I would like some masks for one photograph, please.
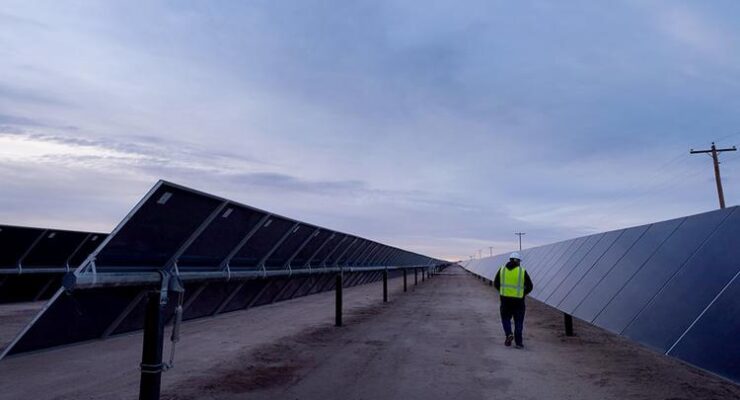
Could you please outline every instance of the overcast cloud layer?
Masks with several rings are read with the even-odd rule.
[[[466,258],[484,246],[500,253],[514,247],[516,230],[526,231],[525,245],[542,244],[589,233],[710,210],[718,207],[709,157],[688,155],[689,147],[704,148],[713,140],[725,147],[740,142],[740,3],[735,1],[692,2],[668,1],[561,2],[257,1],[244,2],[146,1],[2,1],[0,10],[0,223],[109,231],[159,177],[307,221],[350,232],[439,257]],[[740,203],[740,157],[734,152],[722,156],[727,203]]]

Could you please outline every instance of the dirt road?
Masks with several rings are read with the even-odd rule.
[[[563,337],[561,314],[532,300],[528,304],[524,351],[505,347],[497,316],[497,292],[459,269],[452,269],[418,286],[413,292],[401,294],[401,280],[391,280],[391,301],[383,305],[379,283],[345,290],[346,327],[333,328],[333,293],[326,293],[189,323],[183,327],[183,339],[177,350],[176,368],[163,377],[163,398],[173,400],[206,399],[499,399],[740,399],[740,387],[644,349],[598,329],[576,322],[577,338]],[[69,399],[136,399],[141,338],[139,334],[13,358],[0,363],[0,398]]]

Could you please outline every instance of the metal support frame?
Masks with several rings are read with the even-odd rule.
[[[267,280],[265,284],[251,300],[245,305],[244,309],[248,309],[254,305],[261,297],[267,289],[271,285],[273,281],[271,280]]]
[[[370,243],[370,242],[364,239],[360,239],[359,238],[360,242],[354,249],[354,250],[347,255],[346,262],[343,264],[346,266],[351,266],[351,262],[357,255],[360,251],[365,249],[368,243]]]
[[[388,270],[386,269],[384,270],[383,271],[383,302],[386,303],[388,302]]]
[[[220,314],[246,284],[245,282],[240,282],[237,286],[222,302],[212,314],[214,316]]]
[[[187,311],[195,301],[206,288],[209,284],[209,282],[205,282],[198,286],[198,287],[188,298],[186,302],[183,305],[183,313]]]
[[[107,328],[106,328],[101,336],[101,339],[104,339],[110,336],[120,325],[125,319],[136,307],[147,294],[147,290],[141,290],[127,306]]]
[[[407,292],[407,269],[404,268],[403,271],[403,291],[406,292]]]
[[[47,281],[34,297],[32,301],[39,301],[42,297],[43,295],[56,280],[55,276],[51,276]]]
[[[327,254],[322,260],[320,264],[318,265],[322,268],[326,268],[327,267],[326,263],[329,259],[341,246],[349,237],[348,235],[345,235]]]
[[[67,258],[65,261],[65,268],[66,272],[69,272],[71,268],[70,263],[73,257],[75,257],[77,253],[81,250],[84,245],[91,237],[99,235],[95,233],[88,233],[85,237],[77,246],[74,250]]]
[[[363,264],[368,258],[380,245],[374,242],[368,242],[370,243],[358,256],[356,262],[352,265],[357,266],[362,266]]]
[[[354,273],[348,272],[349,276],[344,280],[344,283],[345,287],[352,287],[356,285],[358,280],[359,280],[361,274],[359,273]]]
[[[37,237],[21,256],[19,258],[17,261],[17,270],[19,274],[22,273],[23,267],[23,262],[25,259],[31,252],[34,248],[43,238],[49,231],[48,229],[44,229]]]
[[[285,285],[278,290],[274,297],[270,300],[270,304],[272,304],[278,301],[278,300],[285,292],[290,285],[290,279],[286,280],[285,281]]]
[[[333,267],[339,267],[340,265],[339,263],[344,256],[355,244],[358,240],[355,236],[346,248],[337,256],[335,261],[332,264]],[[332,252],[329,256],[333,254],[339,247],[338,245]],[[325,266],[325,262],[329,260],[327,256],[327,260],[325,260],[324,264]]]
[[[323,276],[321,275],[317,275],[319,276],[310,277],[308,278],[314,279],[314,281],[309,288],[307,292],[307,294],[312,294],[313,291],[319,283],[321,283],[323,279]]]
[[[418,268],[414,268],[414,285],[415,287],[418,283]]]
[[[335,279],[329,275],[330,277],[331,278],[327,279],[321,287],[319,291],[320,292],[322,292],[330,290],[335,284]]]
[[[163,307],[160,292],[156,291],[148,292],[143,338],[143,347],[142,354],[140,387],[139,400],[159,400],[160,396],[161,379],[161,375],[164,368],[163,361],[164,328]]]
[[[179,273],[177,263],[180,257],[205,230],[211,223],[229,203],[228,201],[222,201],[209,215],[177,250],[162,268],[166,271],[171,271],[173,268],[178,275]]]
[[[367,283],[369,275],[371,275],[367,272],[356,272],[357,278],[355,282],[354,281],[354,286],[363,285],[363,284]]]
[[[307,260],[305,264],[304,263],[304,268],[312,269],[311,268],[311,263],[313,260],[318,254],[336,235],[335,233],[331,233],[322,243],[313,253]]]
[[[269,257],[273,255],[285,241],[289,236],[293,234],[300,225],[301,224],[296,222],[292,225],[259,261],[256,266],[264,271],[266,268],[265,264]]]
[[[391,250],[389,247],[380,245],[378,251],[372,253],[372,257],[369,257],[363,264],[363,266],[367,266],[380,265],[380,263]]]
[[[335,293],[335,327],[341,327],[342,323],[343,293],[343,280],[342,273],[336,274]]]
[[[221,262],[218,269],[225,270],[223,269],[230,270],[230,262],[243,247],[256,233],[266,222],[273,215],[268,213],[263,216],[257,223],[240,241],[228,254]]]
[[[295,258],[308,244],[310,242],[321,232],[321,228],[315,228],[314,230],[301,244],[286,261],[283,266],[283,269],[291,269],[291,263]],[[310,268],[310,264],[308,267]]]
[[[392,261],[396,259],[398,255],[398,250],[394,248],[390,248],[389,250],[390,250],[387,254],[382,257],[376,265],[379,266],[386,266],[390,265]]]
[[[290,296],[288,296],[288,299],[292,299],[295,298],[296,294],[310,282],[311,278],[310,275],[309,277],[305,277],[302,282],[298,285],[297,285],[296,289],[291,292]]]
[[[565,335],[570,337],[574,336],[573,323],[573,319],[571,315],[566,313],[563,313],[564,319],[565,331]]]
[[[391,258],[387,263],[386,261],[386,266],[397,266],[401,265],[405,257],[404,251],[400,250],[398,250],[398,252],[395,257]]]
[[[386,260],[387,255],[391,253],[393,249],[387,246],[383,246],[371,259],[369,259],[365,266],[369,266],[369,267],[373,266],[382,265],[382,261]]]

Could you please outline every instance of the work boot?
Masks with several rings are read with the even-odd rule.
[[[524,349],[524,348],[523,344],[516,344],[515,347],[517,349]]]
[[[511,346],[513,339],[514,341],[514,335],[512,334],[508,334],[505,341],[505,346]]]

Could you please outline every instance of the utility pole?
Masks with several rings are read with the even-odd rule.
[[[481,259],[482,257],[482,249],[479,249],[478,252],[478,258]]]
[[[516,234],[519,238],[519,251],[523,250],[522,249],[522,236],[526,234],[527,233],[521,232],[515,232],[515,236]]]
[[[720,206],[721,210],[725,208],[725,203],[723,190],[722,186],[719,163],[719,153],[737,150],[735,146],[731,148],[717,149],[715,144],[716,143],[712,142],[711,148],[707,150],[697,150],[691,149],[689,154],[703,154],[710,153],[713,160],[715,177]]]
[[[491,257],[493,256],[492,249],[494,248],[491,246],[489,246],[489,252]]]

